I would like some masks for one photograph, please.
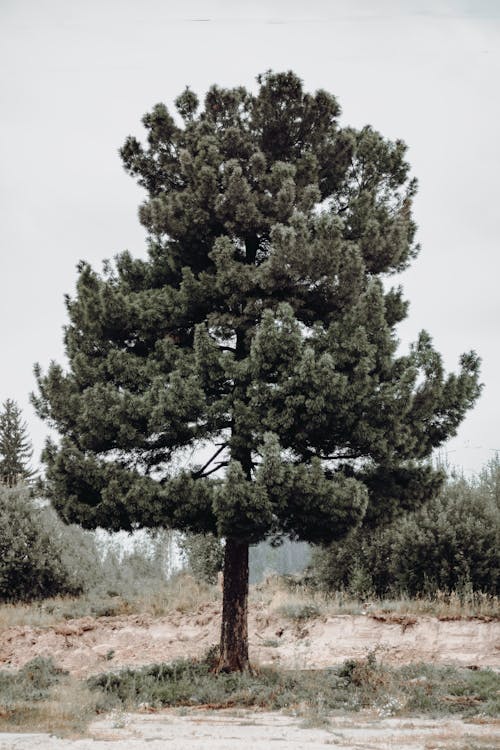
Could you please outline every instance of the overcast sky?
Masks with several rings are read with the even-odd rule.
[[[370,123],[387,137],[404,139],[409,145],[408,157],[420,186],[415,207],[422,253],[400,280],[411,303],[409,319],[398,328],[404,350],[423,327],[431,333],[448,369],[456,369],[460,353],[475,348],[482,358],[483,396],[445,449],[449,462],[477,471],[500,445],[499,259],[500,75],[500,0],[345,0],[275,0],[244,2],[225,0],[0,0],[0,100],[1,104],[0,175],[0,319],[1,335],[0,400],[13,397],[25,412],[37,459],[48,431],[29,406],[29,392],[34,389],[33,362],[47,366],[51,358],[63,362],[62,329],[66,319],[63,296],[74,289],[77,261],[84,258],[100,269],[102,260],[128,248],[136,256],[145,254],[145,234],[136,217],[143,193],[123,171],[117,151],[128,134],[142,135],[140,117],[160,100],[170,105],[187,84],[201,95],[211,84],[255,86],[255,76],[266,69],[296,71],[309,91],[322,87],[337,95],[343,111],[342,122],[358,127]]]

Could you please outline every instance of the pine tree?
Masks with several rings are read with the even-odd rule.
[[[453,433],[479,394],[478,359],[474,352],[462,355],[459,374],[447,375],[426,331],[406,355],[398,355],[395,328],[408,312],[401,288],[388,288],[386,278],[406,267],[418,251],[410,208],[417,184],[410,178],[403,141],[389,142],[369,126],[358,130],[340,127],[338,101],[327,92],[305,93],[295,73],[259,75],[257,92],[211,87],[201,109],[196,95],[187,88],[176,101],[177,120],[162,103],[145,115],[146,145],[129,136],[120,152],[126,169],[147,192],[138,215],[150,235],[146,261],[123,252],[99,274],[81,261],[75,298],[66,299],[70,322],[64,334],[69,370],[52,363],[46,375],[36,366],[39,392],[34,401],[39,413],[61,433],[60,446],[49,442],[44,452],[49,495],[65,520],[112,529],[165,526],[195,533],[211,532],[226,539],[220,665],[222,671],[248,668],[247,626],[248,546],[266,538],[288,537],[320,543],[339,539],[359,523],[376,524],[403,508],[416,507],[436,491],[441,479],[425,461]],[[196,447],[214,446],[209,461],[188,462]]]
[[[27,433],[27,424],[22,418],[22,412],[14,400],[8,399],[3,403],[0,415],[0,482],[10,487],[30,478],[33,474],[29,464],[33,451]]]

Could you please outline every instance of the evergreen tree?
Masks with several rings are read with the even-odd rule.
[[[0,482],[11,487],[29,478],[34,474],[29,465],[33,451],[27,435],[27,427],[26,422],[22,420],[21,410],[13,399],[8,399],[3,403],[0,415]]]
[[[248,667],[247,628],[248,546],[268,537],[324,542],[340,538],[362,521],[373,524],[402,508],[415,507],[436,490],[440,479],[424,460],[453,433],[479,394],[477,356],[472,352],[462,356],[459,374],[445,375],[441,359],[424,331],[407,355],[398,356],[395,328],[408,311],[400,288],[387,288],[382,280],[406,267],[417,252],[410,206],[417,185],[410,178],[403,141],[389,142],[369,126],[358,130],[338,126],[338,101],[327,92],[305,93],[295,73],[259,75],[257,92],[211,87],[201,109],[196,95],[187,88],[176,101],[178,120],[160,103],[143,118],[148,143],[129,137],[120,152],[126,169],[147,192],[139,217],[149,233],[149,257],[143,261],[123,252],[99,274],[81,261],[75,298],[66,298],[70,322],[64,334],[69,370],[53,363],[45,375],[36,367],[39,391],[34,401],[39,413],[61,433],[60,446],[49,442],[44,453],[49,495],[65,520],[114,529],[167,526],[194,533],[211,532],[226,539],[220,669],[236,670]],[[187,460],[196,447],[214,445],[210,460],[194,465]]]

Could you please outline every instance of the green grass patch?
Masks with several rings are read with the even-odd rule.
[[[429,666],[424,664],[394,668],[378,663],[372,653],[365,659],[346,661],[340,666],[322,670],[299,671],[262,668],[251,673],[215,674],[213,652],[210,657],[199,661],[181,660],[168,664],[155,664],[138,669],[125,669],[92,677],[87,682],[90,689],[111,696],[127,709],[146,704],[153,707],[210,705],[214,707],[253,707],[271,710],[289,709],[307,712],[317,718],[336,710],[355,711],[365,708],[375,708],[381,716],[428,714],[433,716],[450,714],[500,716],[500,675],[490,670],[475,671],[461,668]]]
[[[490,669],[479,670],[461,669],[450,667],[439,667],[421,664],[403,667],[400,671],[402,678],[407,681],[404,690],[407,696],[407,709],[412,712],[433,714],[446,713],[458,713],[463,716],[473,716],[479,713],[488,716],[500,716],[500,674]]]
[[[0,671],[0,731],[40,731],[67,734],[80,731],[85,728],[86,724],[98,714],[110,710],[117,700],[111,695],[92,693],[87,686],[56,666],[50,658],[37,657],[16,672]]]
[[[37,657],[16,672],[0,671],[0,698],[3,705],[21,700],[35,702],[46,699],[49,695],[53,686],[59,684],[61,680],[67,673],[55,666],[52,660],[41,657]]]
[[[329,669],[304,671],[263,668],[250,673],[216,674],[213,669],[217,661],[216,649],[212,649],[203,660],[181,660],[100,674],[82,682],[55,666],[52,660],[38,657],[16,672],[0,671],[0,730],[42,731],[63,734],[82,730],[97,715],[112,710],[125,711],[147,706],[154,708],[169,706],[184,710],[192,706],[204,705],[214,708],[285,710],[303,718],[308,726],[326,726],[332,713],[373,709],[381,717],[425,714],[432,717],[451,715],[492,717],[500,715],[500,675],[491,670],[473,670],[422,664],[393,668],[378,662],[372,652],[366,659],[350,660]]]

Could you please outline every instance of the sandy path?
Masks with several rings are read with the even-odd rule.
[[[378,618],[374,615],[358,616],[345,615],[311,620],[301,624],[295,624],[261,608],[254,608],[249,619],[250,647],[251,658],[259,664],[274,664],[287,668],[323,667],[341,662],[346,659],[361,657],[374,647],[379,649],[378,658],[392,664],[420,661],[435,663],[500,667],[500,622],[475,620],[442,621],[431,617]],[[125,665],[136,665],[202,655],[219,638],[220,610],[212,604],[201,607],[197,613],[188,615],[176,613],[171,616],[155,619],[147,615],[137,615],[94,619],[89,617],[64,622],[52,628],[12,627],[0,631],[0,668],[18,668],[36,656],[52,656],[56,663],[79,677]]]
[[[215,714],[193,710],[183,717],[171,710],[151,715],[130,714],[107,718],[91,725],[89,738],[73,740],[61,739],[39,734],[14,735],[0,734],[0,750],[148,750],[167,747],[171,750],[239,750],[251,746],[252,750],[311,750],[333,745],[340,750],[410,750],[438,748],[452,749],[469,747],[500,748],[500,727],[498,722],[480,723],[467,723],[457,719],[430,720],[426,719],[381,719],[369,714],[333,718],[328,728],[306,728],[301,720],[280,714],[220,711]]]

